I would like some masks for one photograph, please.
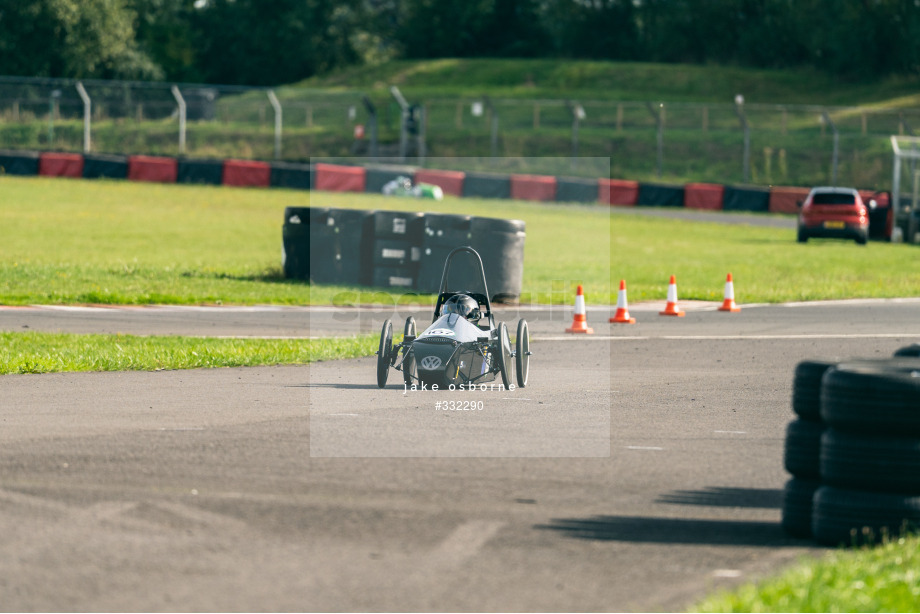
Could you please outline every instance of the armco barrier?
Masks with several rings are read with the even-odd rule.
[[[463,185],[463,191],[462,195],[465,197],[472,197],[496,199],[505,199],[510,198],[511,194],[510,178],[506,175],[498,175],[483,173],[471,173],[466,174]]]
[[[723,206],[724,186],[719,184],[691,183],[685,185],[684,202],[685,208],[693,209],[716,210],[721,210]]]
[[[561,202],[593,203],[598,201],[599,193],[597,180],[567,178],[559,177],[556,183],[556,201]]]
[[[684,205],[684,187],[680,186],[652,183],[640,183],[637,201],[637,205],[648,206],[681,207]]]
[[[798,213],[798,203],[804,201],[810,190],[808,188],[792,187],[772,187],[770,191],[768,203],[768,211],[772,213],[781,213],[794,214]]]
[[[84,154],[83,174],[83,178],[90,179],[123,179],[127,178],[128,166],[127,156],[112,154]]]
[[[415,173],[414,183],[425,183],[439,186],[445,195],[459,196],[463,195],[464,180],[466,175],[465,172],[428,169],[418,169]]]
[[[769,200],[770,193],[769,189],[749,186],[726,186],[724,196],[723,205],[723,209],[727,211],[735,211],[768,212]]]
[[[639,192],[639,185],[638,181],[609,179],[598,179],[598,198],[601,203],[609,204],[613,206],[633,206],[637,204]]]
[[[312,169],[310,165],[304,164],[271,162],[270,183],[271,187],[310,190],[312,187]]]
[[[364,192],[366,181],[366,170],[362,167],[353,167],[316,163],[314,169],[313,189],[327,191]]]
[[[246,160],[224,160],[222,178],[222,185],[241,187],[268,187],[270,184],[271,172],[271,166],[266,162]]]
[[[0,150],[0,174],[29,176],[38,174],[39,166],[39,155],[37,152],[25,151],[10,151]]]
[[[217,159],[198,159],[180,158],[177,162],[177,183],[184,183],[214,185],[220,185],[222,180],[223,166],[223,160]]]
[[[45,176],[62,177],[81,178],[83,172],[84,160],[81,154],[55,152],[43,152],[39,158],[39,175]]]
[[[177,178],[177,160],[173,158],[148,156],[136,155],[128,157],[128,168],[127,179],[135,181],[139,181],[169,183],[175,183]]]
[[[512,174],[510,177],[511,195],[511,199],[538,201],[551,201],[556,200],[556,192],[557,182],[555,177],[549,176]]]

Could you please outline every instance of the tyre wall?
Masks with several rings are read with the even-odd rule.
[[[723,209],[727,211],[736,211],[767,212],[769,207],[769,199],[770,193],[769,189],[753,187],[725,186]]]
[[[126,179],[128,170],[128,163],[127,156],[108,154],[84,154],[83,178],[88,179],[97,179],[101,178],[112,179]]]
[[[716,184],[696,183],[692,183],[685,186],[684,201],[684,207],[691,209],[714,210],[721,210],[723,206],[724,186]]]
[[[312,167],[308,164],[299,164],[291,163],[271,162],[270,181],[271,187],[307,190],[312,189]]]
[[[39,174],[43,176],[81,178],[83,174],[84,160],[82,155],[76,154],[53,152],[45,152],[40,155],[39,162]]]
[[[633,206],[637,204],[639,193],[639,183],[636,181],[611,179],[600,179],[598,183],[598,198],[600,202],[614,206]]]
[[[353,192],[364,192],[366,184],[366,170],[362,167],[350,167],[318,163],[313,166],[314,172],[313,185],[316,190]]]
[[[39,174],[39,155],[37,152],[23,151],[12,151],[0,150],[0,174],[30,176]]]
[[[222,175],[222,181],[223,185],[242,187],[269,187],[271,183],[271,167],[268,163],[248,160],[225,160],[223,164]]]
[[[556,177],[550,176],[524,175],[511,174],[510,179],[511,198],[517,200],[544,201],[552,201],[556,200],[556,194],[557,182]]]
[[[414,179],[415,183],[425,183],[439,186],[445,195],[450,195],[459,197],[463,195],[464,183],[466,177],[466,173],[457,171],[436,170],[426,169],[419,169],[415,172]]]
[[[222,181],[223,168],[224,162],[218,159],[196,159],[180,158],[177,163],[177,183],[183,183],[213,185],[220,185]]]
[[[597,180],[578,179],[558,178],[556,188],[556,201],[561,202],[588,203],[599,202],[599,192]]]
[[[805,200],[809,192],[809,188],[791,187],[773,187],[770,191],[768,202],[768,212],[775,213],[794,214],[798,213],[799,207],[799,203]]]
[[[175,183],[177,179],[178,169],[177,159],[164,157],[134,155],[128,157],[128,166],[127,179],[134,181],[154,182],[165,183]]]
[[[652,183],[640,183],[637,201],[636,205],[645,206],[683,207],[684,203],[684,187],[680,186]]]

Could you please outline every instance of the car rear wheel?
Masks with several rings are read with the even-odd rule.
[[[527,383],[529,372],[529,361],[530,357],[529,344],[529,329],[526,320],[522,319],[518,323],[516,337],[516,350],[515,357],[516,375],[517,383],[520,388],[524,388]]]
[[[510,386],[513,378],[512,371],[513,368],[511,358],[512,354],[509,334],[505,322],[500,322],[497,329],[498,339],[498,346],[496,354],[499,370],[503,384],[507,390]]]
[[[391,363],[392,339],[392,322],[388,319],[383,322],[377,356],[377,383],[379,388],[385,388]]]

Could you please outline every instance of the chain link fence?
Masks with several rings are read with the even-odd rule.
[[[892,175],[890,135],[913,135],[913,126],[920,128],[920,109],[751,104],[740,100],[723,104],[676,103],[651,101],[594,101],[463,98],[405,99],[394,87],[390,95],[290,87],[272,89],[159,83],[0,78],[0,148],[299,161],[312,158],[363,157],[370,161],[395,158],[423,165],[429,158],[474,157],[513,160],[545,156],[610,157],[612,177],[678,183],[697,182],[793,185],[838,184],[880,189],[889,189]]]

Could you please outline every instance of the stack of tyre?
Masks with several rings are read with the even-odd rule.
[[[785,486],[781,525],[789,534],[798,537],[813,537],[824,545],[879,543],[885,538],[920,528],[920,354],[920,344],[901,348],[892,359],[833,362],[804,361],[795,368],[792,404],[796,419],[788,425],[783,463],[793,477]]]

